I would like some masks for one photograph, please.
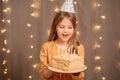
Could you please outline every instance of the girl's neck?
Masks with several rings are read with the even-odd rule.
[[[67,46],[67,42],[63,42],[58,40],[56,40],[57,45],[63,47]]]

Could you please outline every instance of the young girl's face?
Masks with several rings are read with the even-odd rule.
[[[67,43],[69,39],[70,39],[74,32],[74,28],[72,22],[67,18],[65,18],[58,24],[56,29],[57,33],[58,36],[57,41],[61,43]]]

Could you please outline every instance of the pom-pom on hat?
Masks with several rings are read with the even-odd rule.
[[[73,0],[65,0],[65,1],[62,6],[60,10],[60,11],[72,13],[75,13],[73,2]]]

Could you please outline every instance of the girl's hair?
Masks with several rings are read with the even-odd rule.
[[[56,40],[58,36],[56,30],[57,25],[66,17],[67,18],[72,22],[74,28],[74,32],[72,36],[69,40],[68,42],[68,46],[69,46],[73,45],[75,47],[77,45],[76,42],[76,18],[74,14],[74,13],[63,12],[59,11],[55,16],[53,20],[50,32],[49,36],[48,41],[55,41]]]

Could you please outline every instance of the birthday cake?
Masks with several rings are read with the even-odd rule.
[[[55,68],[65,71],[74,70],[79,69],[84,66],[84,64],[83,57],[76,54],[61,54],[63,55],[58,55],[53,57],[52,60],[51,64],[50,65]]]

